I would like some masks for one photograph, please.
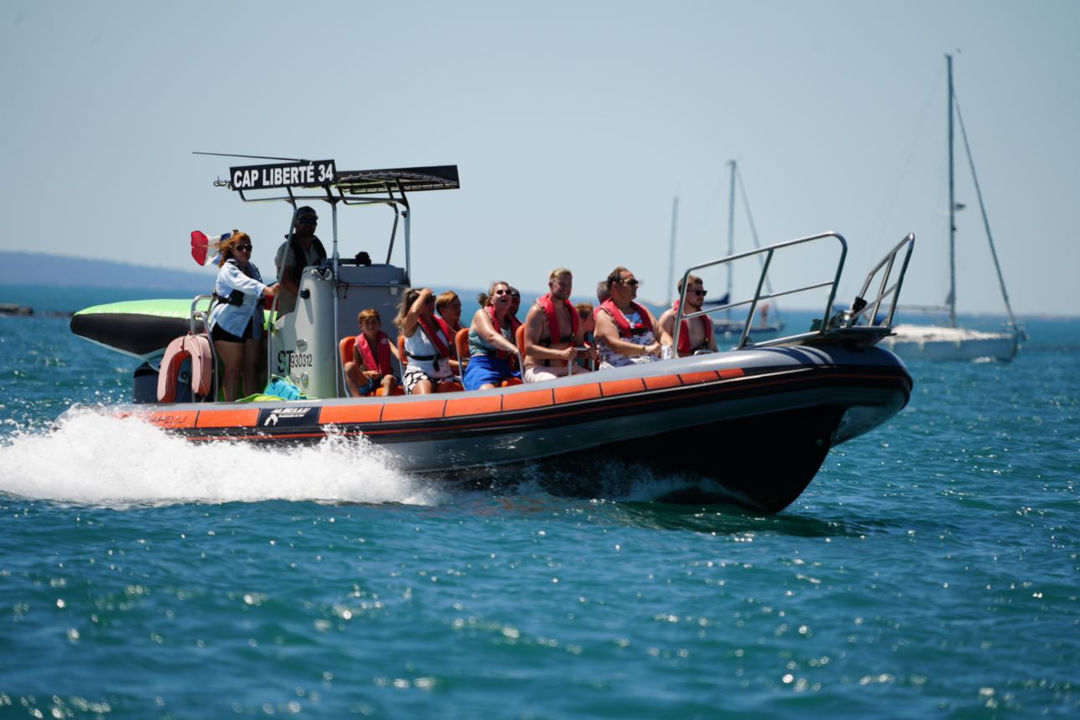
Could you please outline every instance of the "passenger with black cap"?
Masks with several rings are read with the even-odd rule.
[[[297,300],[301,275],[304,268],[318,264],[327,257],[326,250],[314,233],[318,220],[315,210],[309,206],[301,206],[295,213],[292,231],[278,248],[275,258],[275,264],[281,287],[278,300],[277,311],[279,316],[294,311]]]

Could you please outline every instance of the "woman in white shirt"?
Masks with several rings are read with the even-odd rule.
[[[241,378],[244,397],[256,391],[257,365],[262,345],[263,331],[263,307],[262,298],[275,296],[279,284],[268,286],[263,283],[258,269],[251,261],[252,243],[248,234],[235,230],[220,242],[218,263],[220,268],[215,285],[215,302],[210,314],[209,324],[216,354],[221,358],[224,367],[223,390],[225,399],[231,401],[237,398],[237,387]]]
[[[449,361],[453,354],[453,339],[448,340],[441,331],[442,320],[435,316],[435,297],[430,288],[414,289],[410,288],[404,296],[395,322],[403,336],[407,360],[402,380],[406,392],[410,394],[427,394],[435,391],[440,383],[461,382],[453,373]]]

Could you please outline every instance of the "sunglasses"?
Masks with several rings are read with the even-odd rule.
[[[240,244],[236,245],[236,250],[251,251],[252,249],[252,245],[250,244]]]
[[[620,281],[620,285],[621,284],[633,287],[641,286],[641,282],[635,278],[633,278],[625,281]]]
[[[708,292],[704,290],[691,290],[687,292],[690,293],[695,294],[702,297],[703,297],[707,296]]]
[[[493,293],[496,295],[509,295],[510,293],[509,291],[504,289],[499,289],[501,290],[497,290]]]

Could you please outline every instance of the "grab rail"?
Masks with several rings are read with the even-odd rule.
[[[842,236],[834,232],[828,232],[788,241],[736,254],[690,267],[683,273],[681,297],[674,327],[673,346],[677,348],[681,331],[682,320],[689,319],[741,307],[750,306],[736,350],[747,346],[752,322],[758,305],[763,301],[829,287],[825,316],[827,318],[836,294],[836,290],[847,254],[847,242]],[[754,294],[750,299],[732,302],[687,314],[683,313],[689,286],[688,277],[696,271],[729,263],[758,255],[764,255]],[[839,254],[836,265],[836,270],[831,280],[825,280],[807,285],[777,292],[762,293],[768,271],[775,253],[799,245],[820,241],[833,238],[839,245]],[[789,342],[806,334],[789,336],[765,343],[754,343],[753,346]]]
[[[903,282],[914,246],[915,238],[914,233],[909,233],[876,265],[870,270],[850,311],[844,319],[846,323],[842,327],[854,327],[864,318],[867,326],[879,326],[876,322],[882,304],[886,299],[890,299],[887,317],[881,326],[891,327]],[[868,291],[877,274],[883,270],[878,287],[878,296],[870,300],[865,299]],[[890,285],[898,254],[906,248],[896,281]],[[853,306],[860,303],[864,304],[860,309]]]
[[[747,347],[762,347],[813,341],[834,333],[860,327],[865,339],[874,342],[886,333],[891,326],[915,240],[914,234],[910,233],[887,253],[869,272],[851,308],[834,314],[833,307],[847,252],[847,241],[834,231],[796,239],[737,254],[691,267],[683,274],[681,298],[674,328],[673,345],[678,347],[682,321],[739,307],[750,306],[736,349]],[[706,268],[722,265],[757,255],[764,255],[754,294],[751,298],[685,314],[688,279],[693,272]],[[821,321],[816,321],[810,331],[754,343],[748,342],[757,306],[767,300],[816,290],[828,287],[828,297]],[[831,279],[776,292],[762,293],[768,271],[776,252],[786,250],[792,247],[827,239],[834,239],[840,246],[835,272]],[[871,299],[865,299],[874,281],[877,280],[877,295]],[[887,303],[888,312],[883,322],[878,321],[882,307]],[[897,272],[896,262],[903,251],[902,260]],[[871,327],[873,332],[865,333]]]

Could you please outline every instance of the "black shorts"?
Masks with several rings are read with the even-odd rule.
[[[211,335],[212,339],[216,342],[220,341],[242,343],[253,337],[253,317],[247,324],[241,336],[237,336],[225,330],[219,325],[215,324],[212,330]]]

